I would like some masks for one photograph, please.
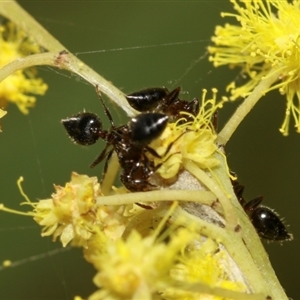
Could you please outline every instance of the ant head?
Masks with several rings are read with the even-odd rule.
[[[63,119],[61,121],[65,128],[69,136],[74,143],[82,145],[91,145],[95,143],[99,139],[102,129],[102,124],[100,120],[96,114],[87,112],[81,112],[69,118]]]

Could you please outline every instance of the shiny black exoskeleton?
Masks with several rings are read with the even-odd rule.
[[[167,95],[170,95],[169,91],[165,88],[164,87],[162,88],[150,88],[132,93],[126,96],[128,103],[135,109],[140,112],[143,112],[155,110],[159,104],[163,101],[161,100],[166,99]]]
[[[244,190],[244,186],[239,184],[237,181],[232,181],[233,185],[234,191],[239,201],[248,215],[259,236],[262,238],[272,241],[285,241],[292,240],[293,236],[287,230],[284,224],[277,213],[275,211],[268,207],[260,205],[263,200],[262,196],[257,197],[252,200],[248,202],[244,199],[243,194]]]
[[[188,119],[188,116],[180,114],[182,112],[187,112],[195,116],[198,114],[200,106],[199,99],[194,99],[191,101],[181,100],[178,98],[180,91],[180,87],[177,88],[170,92],[165,88],[160,88],[154,87],[132,93],[126,96],[128,103],[135,109],[140,112],[153,111],[158,111],[167,114],[172,121],[177,121],[178,119],[183,117]]]
[[[88,112],[82,112],[61,121],[65,128],[68,134],[75,143],[82,145],[93,145],[99,138],[106,141],[106,145],[104,149],[91,165],[92,168],[106,158],[104,169],[104,175],[107,169],[107,163],[114,150],[116,152],[122,170],[120,178],[126,188],[132,191],[143,191],[152,189],[154,187],[149,182],[149,178],[160,166],[154,166],[154,163],[147,158],[146,151],[157,157],[160,157],[155,150],[148,146],[151,141],[160,136],[166,127],[168,122],[168,116],[162,113],[154,112],[140,114],[131,119],[129,123],[118,127],[115,126],[111,115],[108,109],[105,105],[98,90],[98,94],[107,116],[111,124],[110,130],[103,130],[101,121],[96,114]]]

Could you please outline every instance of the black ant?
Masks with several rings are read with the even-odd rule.
[[[198,114],[200,106],[199,100],[195,98],[191,101],[181,100],[178,98],[180,91],[180,87],[175,88],[173,91],[169,92],[167,88],[163,87],[161,88],[153,87],[155,88],[150,88],[129,94],[126,97],[129,104],[135,109],[140,112],[153,111],[158,111],[164,113],[168,115],[171,121],[175,121],[182,117],[180,114],[182,111],[187,112],[195,116]],[[183,118],[189,118],[186,114]]]
[[[132,93],[125,96],[130,106],[140,112],[157,111],[169,115],[169,122],[174,122],[181,118],[183,118],[182,122],[186,122],[193,121],[188,115],[181,113],[186,112],[196,117],[199,112],[200,106],[199,99],[195,98],[191,101],[181,100],[178,97],[181,90],[179,86],[170,92],[167,88],[163,87],[152,87],[154,88],[149,88]],[[217,110],[212,118],[212,124],[215,131],[217,131],[218,123],[218,112]]]
[[[110,122],[111,126],[109,131],[102,129],[102,122],[96,114],[88,112],[81,112],[69,118],[64,119],[61,121],[71,139],[76,143],[82,145],[92,145],[100,138],[107,142],[104,149],[91,165],[92,169],[105,158],[104,174],[106,173],[109,160],[114,150],[116,153],[122,170],[120,177],[121,181],[129,191],[146,191],[156,187],[149,182],[149,178],[161,165],[155,166],[153,162],[146,156],[147,151],[154,156],[162,158],[155,150],[148,146],[149,143],[161,135],[167,125],[169,118],[167,115],[160,112],[154,112],[142,113],[131,119],[129,123],[118,127],[115,126],[110,112],[106,106],[97,87],[96,89],[105,112]],[[172,145],[170,145],[165,154],[168,152]]]
[[[262,238],[272,241],[288,241],[293,239],[292,234],[288,233],[286,228],[279,216],[275,211],[268,207],[260,205],[264,198],[265,197],[260,196],[253,199],[248,202],[244,199],[243,194],[245,187],[236,181],[232,181],[234,191],[240,203],[249,217],[259,236]]]

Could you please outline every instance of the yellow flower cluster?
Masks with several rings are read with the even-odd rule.
[[[228,270],[228,254],[222,249],[212,240],[208,239],[202,243],[200,247],[193,244],[188,247],[188,251],[183,252],[177,257],[178,261],[172,269],[171,272],[171,277],[187,284],[202,284],[210,287],[228,289],[226,290],[235,291],[246,292],[247,288],[240,282],[236,282],[232,280],[227,272]],[[165,292],[163,293],[164,299],[189,299],[193,300],[202,299],[222,300],[227,298],[215,295],[213,297],[210,293],[201,292],[201,288],[199,288],[200,292],[188,292],[183,290],[171,288],[167,288]]]
[[[187,230],[183,230],[173,235],[169,243],[158,242],[153,234],[144,238],[138,233],[133,230],[125,241],[121,239],[115,242],[108,239],[104,245],[104,250],[102,255],[93,257],[93,263],[99,271],[94,279],[95,284],[101,289],[90,297],[91,300],[96,299],[150,299],[159,291],[165,288],[170,280],[169,273],[170,269],[175,262],[177,255],[194,236],[190,234]]]
[[[48,88],[41,78],[36,78],[36,69],[26,69],[17,71],[5,79],[0,84],[0,108],[6,107],[9,102],[16,104],[22,113],[28,114],[28,109],[35,105],[36,97],[31,94],[43,95]],[[0,68],[15,60],[19,59],[28,55],[40,52],[39,46],[32,41],[25,33],[21,31],[12,23],[7,23],[4,25],[0,26]]]
[[[96,177],[89,177],[85,175],[80,175],[76,173],[72,173],[71,181],[63,187],[55,185],[56,192],[53,194],[51,199],[41,200],[35,203],[31,202],[25,202],[34,207],[33,213],[34,219],[39,225],[43,226],[42,236],[48,236],[53,235],[54,241],[58,236],[65,247],[71,240],[73,245],[86,247],[88,241],[96,231],[100,229],[108,236],[113,239],[119,238],[124,230],[127,220],[123,215],[126,206],[100,206],[96,204],[96,198],[102,196],[100,186]]]
[[[244,284],[230,275],[231,269],[228,262],[230,255],[209,237],[203,238],[200,231],[196,229],[195,221],[182,213],[183,209],[179,208],[177,214],[173,214],[177,204],[173,201],[160,201],[148,202],[146,193],[128,193],[122,189],[114,188],[114,195],[104,196],[97,178],[73,173],[70,181],[64,187],[55,185],[55,193],[48,199],[32,202],[26,197],[26,204],[31,206],[34,210],[23,214],[31,216],[42,228],[42,236],[52,236],[54,241],[59,237],[63,247],[70,243],[74,246],[83,247],[85,259],[94,265],[97,271],[94,282],[99,289],[88,299],[146,299],[204,299],[219,300],[229,299],[231,294],[237,300],[240,294],[248,291]],[[217,90],[213,89],[212,99],[206,99],[207,90],[203,91],[200,109],[197,116],[182,112],[182,118],[174,123],[170,123],[164,133],[150,145],[163,158],[151,157],[159,167],[157,171],[162,178],[177,177],[187,162],[193,162],[196,167],[210,171],[219,164],[214,154],[219,151],[216,142],[215,119],[217,111],[227,99],[217,102]],[[202,193],[196,195],[198,203]],[[0,209],[10,211],[2,205]],[[207,229],[211,224],[207,223]],[[190,287],[196,284],[196,288]],[[215,286],[217,290],[210,288]],[[189,224],[188,229],[185,224]],[[113,199],[114,203],[109,202]]]
[[[177,176],[185,160],[190,160],[194,162],[202,169],[208,169],[209,170],[217,166],[219,163],[214,154],[218,151],[218,147],[216,143],[217,135],[213,124],[215,120],[218,109],[222,107],[227,98],[223,98],[220,102],[217,102],[217,90],[213,89],[213,95],[212,99],[206,99],[207,91],[203,90],[200,110],[197,116],[182,112],[182,118],[175,123],[169,123],[167,128],[159,138],[150,144],[162,158],[152,157],[156,165],[161,165],[157,171],[162,178],[169,179]],[[187,116],[190,121],[186,121]],[[168,150],[170,144],[172,147]]]
[[[157,231],[147,237],[143,237],[133,229],[126,240],[120,239],[114,242],[102,234],[102,238],[96,237],[101,241],[98,245],[98,255],[88,255],[87,260],[93,263],[98,271],[93,281],[100,289],[90,296],[88,300],[105,299],[117,300],[126,299],[196,299],[207,299],[216,300],[227,299],[225,290],[244,292],[246,288],[242,283],[231,280],[225,270],[228,257],[223,250],[218,249],[217,244],[211,240],[199,241],[199,236],[185,228],[175,230],[169,229],[167,242],[157,237]],[[221,288],[220,297],[208,292],[201,293],[203,286],[207,288],[212,286]],[[198,292],[189,291],[188,287],[191,283],[196,284],[200,287]]]
[[[280,93],[286,96],[287,101],[285,118],[280,130],[284,135],[288,134],[289,129],[290,115],[294,118],[297,132],[300,132],[300,95],[298,89],[300,82],[300,63],[299,40],[300,16],[300,1],[250,0],[245,1],[231,0],[237,13],[222,13],[222,17],[233,17],[238,21],[239,25],[226,24],[224,27],[216,26],[215,36],[211,39],[216,45],[208,48],[211,54],[210,59],[216,67],[227,64],[231,67],[241,67],[242,71],[248,78],[246,83],[240,87],[236,87],[234,82],[230,83],[227,89],[231,90],[231,100],[249,95],[262,79],[269,77],[275,72],[279,72],[278,81],[265,92],[275,89],[279,89]]]
[[[64,247],[71,241],[73,246],[79,246],[84,248],[84,255],[87,261],[93,264],[97,271],[93,281],[99,289],[89,297],[90,300],[101,299],[119,300],[124,299],[201,299],[222,300],[229,299],[229,294],[238,299],[240,294],[248,290],[243,283],[230,276],[231,269],[228,262],[230,258],[227,252],[211,239],[201,237],[192,220],[186,220],[186,216],[182,215],[177,221],[171,219],[177,203],[157,203],[157,207],[150,208],[133,204],[105,205],[107,197],[103,196],[97,178],[73,173],[70,182],[63,187],[55,186],[56,191],[50,199],[41,200],[37,202],[31,202],[21,190],[26,199],[25,204],[32,206],[34,211],[23,213],[10,210],[1,205],[1,210],[24,214],[33,217],[36,222],[43,227],[42,236],[48,236],[52,235],[54,240],[59,237]],[[190,285],[197,284],[197,289],[190,289]],[[179,225],[189,223],[189,228]],[[115,194],[122,200],[123,194]],[[217,292],[209,287],[218,287]]]

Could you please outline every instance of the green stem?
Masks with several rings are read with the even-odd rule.
[[[124,194],[119,194],[102,197],[101,196],[97,198],[97,205],[120,205],[131,204],[140,202],[144,203],[149,202],[176,201],[190,201],[197,202],[203,204],[211,205],[216,199],[215,195],[209,191],[187,190],[157,190],[159,191],[140,192]]]
[[[245,273],[247,280],[251,279],[251,284],[254,284],[255,290],[256,292],[263,291],[268,292],[272,299],[288,299],[272,267],[267,254],[258,235],[249,218],[242,208],[233,191],[231,182],[227,174],[226,164],[219,153],[217,156],[221,164],[214,172],[221,181],[225,188],[230,194],[230,199],[233,206],[241,228],[242,239],[236,237],[234,232],[232,233],[232,237],[223,241],[226,248],[241,269]],[[256,267],[254,269],[253,265],[254,263]]]
[[[59,52],[65,49],[67,49],[56,39],[45,29],[27,12],[14,0],[8,1],[1,1],[0,6],[0,15],[1,15],[14,23],[25,32],[30,36],[34,37],[37,43],[44,48],[52,52]]]
[[[219,184],[214,181],[209,175],[199,168],[196,164],[191,161],[185,161],[184,164],[185,169],[189,171],[192,174],[204,185],[212,192],[215,194],[217,199],[218,199],[222,206],[224,211],[224,215],[226,222],[226,227],[230,230],[234,231],[236,227],[238,224],[235,212],[234,211],[232,205],[227,196],[221,188]]]
[[[32,55],[14,62],[7,66],[10,71],[4,74],[11,74],[15,70],[36,65],[48,65],[68,70],[78,75],[94,86],[98,86],[100,90],[104,93],[113,101],[123,109],[130,117],[136,114],[136,112],[128,103],[123,92],[118,89],[110,82],[97,73],[72,54],[59,42],[50,34],[22,8],[14,1],[2,1],[0,4],[0,14],[13,22],[31,36],[35,38],[36,42],[40,44],[44,48],[51,52],[40,54]],[[0,71],[0,77],[5,78]]]
[[[270,75],[261,80],[261,81],[251,93],[243,102],[237,109],[233,115],[226,124],[220,132],[219,131],[217,142],[221,145],[225,145],[231,137],[234,132],[239,125],[259,100],[265,93],[268,89],[278,78],[280,74],[279,70],[277,71],[271,70]]]

